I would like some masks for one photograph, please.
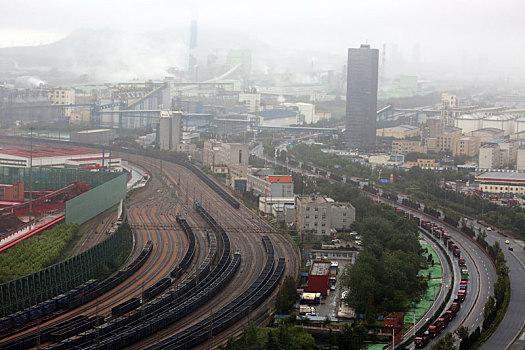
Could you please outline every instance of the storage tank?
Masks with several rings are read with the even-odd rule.
[[[482,128],[495,128],[504,130],[504,135],[506,136],[514,133],[515,127],[515,123],[513,115],[501,114],[499,115],[494,115],[486,116],[482,121]]]
[[[523,131],[525,131],[525,117],[520,117],[515,120],[515,133],[519,133]]]
[[[482,121],[483,115],[476,113],[474,114],[466,114],[459,116],[455,118],[455,126],[461,129],[463,133],[466,133],[474,131],[482,128]]]

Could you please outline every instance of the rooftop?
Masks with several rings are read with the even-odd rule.
[[[292,176],[290,175],[273,175],[275,176],[269,175],[271,176],[267,176],[267,181],[271,183],[293,183]]]
[[[329,262],[314,262],[311,267],[309,275],[312,276],[324,276],[329,274],[330,273],[330,269],[331,263]]]
[[[251,113],[261,117],[262,117],[266,120],[282,118],[291,117],[295,117],[297,116],[297,112],[292,110],[275,109],[273,110],[269,110]]]
[[[326,198],[321,196],[312,195],[310,196],[298,196],[298,200],[303,203],[326,203],[327,201],[327,199]]]
[[[93,150],[85,148],[43,148],[41,149],[33,149],[32,154],[32,158],[58,157],[69,156],[94,155],[102,153],[97,150]],[[0,154],[26,158],[31,158],[31,152],[29,149],[15,148],[6,148],[0,150]]]
[[[511,172],[487,172],[475,177],[476,181],[486,182],[487,181],[492,182],[496,181],[497,182],[508,182],[521,183],[525,183],[525,173]]]
[[[401,130],[403,131],[407,131],[419,129],[417,126],[407,125],[400,125],[392,128],[393,129]]]
[[[78,131],[77,134],[86,134],[95,133],[111,131],[113,129],[96,129],[92,130],[88,130]]]
[[[475,132],[482,132],[486,133],[495,134],[503,133],[504,131],[502,129],[492,128],[482,128],[480,129],[472,131]]]

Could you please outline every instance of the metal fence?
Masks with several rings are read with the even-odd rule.
[[[123,173],[115,172],[93,172],[85,170],[54,168],[48,168],[34,167],[32,171],[33,185],[33,190],[57,190],[64,187],[73,182],[83,181],[90,185],[92,189],[101,185],[121,175]],[[0,183],[5,184],[11,184],[15,182],[24,182],[25,189],[29,191],[30,175],[30,168],[8,167],[0,166]]]
[[[91,279],[105,277],[111,273],[123,263],[131,251],[133,240],[131,230],[128,225],[124,225],[103,241],[78,255],[34,273],[0,285],[0,317],[6,316],[62,294]],[[123,221],[127,223],[127,218]]]
[[[126,195],[127,175],[120,173],[121,175],[66,202],[66,223],[74,223],[81,224],[101,213],[125,199]]]

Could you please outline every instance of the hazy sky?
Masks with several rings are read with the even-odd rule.
[[[138,32],[187,28],[190,18],[197,16],[199,30],[215,30],[223,28],[229,31],[252,35],[269,44],[293,50],[305,49],[345,56],[347,47],[355,47],[366,40],[376,49],[387,43],[387,57],[397,44],[397,52],[410,61],[414,56],[414,45],[419,45],[421,62],[446,67],[461,67],[489,71],[504,75],[513,74],[517,69],[523,74],[525,63],[525,1],[519,0],[367,0],[337,0],[329,1],[291,0],[235,1],[231,0],[173,1],[154,0],[150,1],[127,0],[123,1],[91,0],[85,1],[0,0],[0,46],[21,45],[44,43],[63,37],[75,29],[90,28],[115,28],[127,31]]]

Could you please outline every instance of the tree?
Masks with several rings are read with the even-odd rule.
[[[271,329],[268,333],[266,347],[267,350],[278,350],[280,349],[280,345],[278,341],[275,337],[274,333]]]
[[[455,332],[459,337],[462,341],[467,338],[469,337],[469,331],[468,327],[464,326],[460,326]]]
[[[431,346],[431,350],[449,350],[456,349],[455,344],[455,338],[453,334],[454,333],[448,332],[446,335],[437,342]]]
[[[297,301],[299,297],[297,292],[295,279],[291,275],[287,275],[285,279],[276,299],[276,312],[280,314],[285,314],[291,311],[294,305]]]

